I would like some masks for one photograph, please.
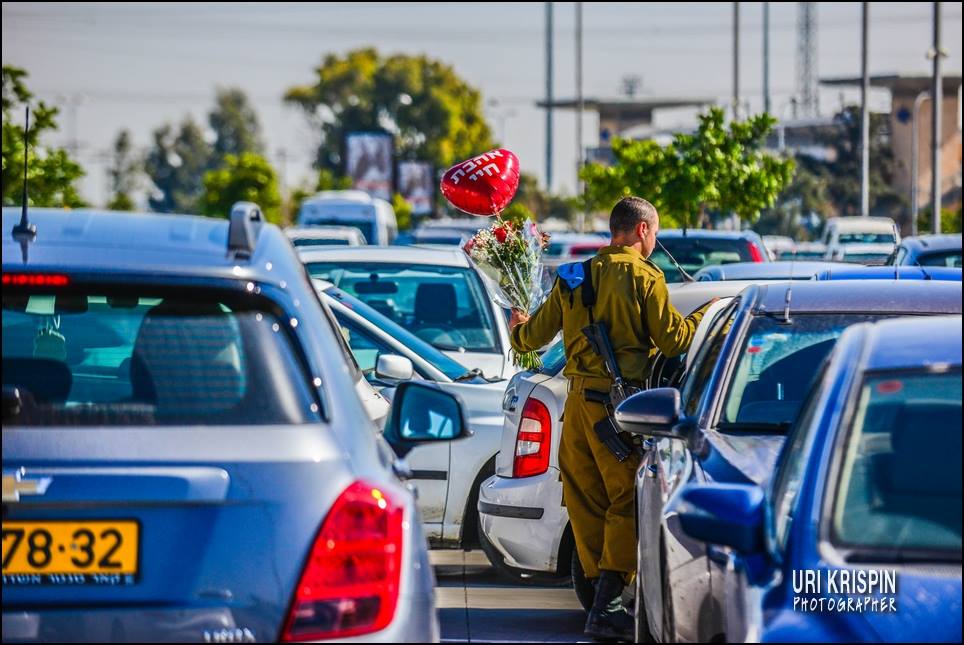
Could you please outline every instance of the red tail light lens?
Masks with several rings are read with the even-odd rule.
[[[748,241],[747,245],[752,262],[764,262],[764,258],[762,253],[758,246],[752,241]]]
[[[2,273],[2,286],[58,287],[65,287],[69,285],[70,281],[68,275],[58,274],[34,273]]]
[[[526,400],[523,410],[518,432],[513,465],[513,477],[527,477],[544,473],[548,470],[551,439],[551,418],[547,407],[540,401],[531,397]]]
[[[399,591],[402,554],[404,508],[385,491],[375,486],[359,481],[348,487],[336,501],[321,527],[299,581],[282,637],[283,642],[341,638],[374,632],[387,627],[395,615]]]

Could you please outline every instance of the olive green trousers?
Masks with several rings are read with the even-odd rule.
[[[559,459],[563,486],[563,501],[568,510],[578,556],[586,577],[597,578],[601,569],[621,572],[629,583],[636,570],[636,534],[634,500],[635,475],[640,459],[634,455],[622,462],[618,461],[596,436],[593,426],[608,414],[604,405],[584,400],[583,390],[588,389],[608,392],[610,380],[604,379],[573,377],[564,410]]]

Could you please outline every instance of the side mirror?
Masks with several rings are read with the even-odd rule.
[[[730,547],[744,555],[759,554],[765,552],[764,529],[764,491],[756,485],[738,484],[688,484],[682,489],[679,499],[674,504],[681,527],[685,533],[696,540]]]
[[[419,444],[438,441],[448,441],[469,437],[472,433],[465,418],[463,405],[458,397],[433,385],[409,381],[399,384],[393,397],[391,415],[384,431],[383,435],[399,457],[403,457]]]
[[[648,436],[675,438],[680,438],[674,427],[679,422],[681,409],[679,390],[672,388],[657,388],[638,393],[626,399],[615,410],[615,421],[621,431]]]
[[[410,359],[399,355],[391,354],[378,355],[375,371],[376,378],[398,381],[406,381],[412,379],[414,375],[414,368]]]

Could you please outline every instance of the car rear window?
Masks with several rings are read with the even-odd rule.
[[[292,322],[283,318],[271,303],[249,294],[243,298],[229,292],[210,292],[192,287],[190,298],[179,292],[71,288],[58,294],[4,289],[2,325],[2,356],[5,424],[36,426],[107,425],[245,425],[307,423],[320,420],[319,409],[290,330]]]
[[[691,275],[706,266],[740,262],[754,261],[746,239],[728,239],[691,237],[687,237],[675,237],[659,238],[659,240],[682,267]],[[683,282],[684,278],[665,253],[657,246],[649,259],[663,270],[667,282]]]
[[[960,249],[955,251],[951,251],[932,253],[921,255],[917,260],[918,265],[931,267],[941,267],[962,268],[962,253]]]
[[[299,247],[330,246],[346,246],[350,244],[349,240],[344,238],[295,238],[293,241],[294,246]]]

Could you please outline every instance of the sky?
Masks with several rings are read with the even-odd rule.
[[[83,196],[97,206],[108,200],[107,164],[112,141],[121,129],[129,129],[137,145],[148,146],[152,131],[167,122],[178,123],[188,114],[205,124],[217,87],[238,87],[247,92],[260,116],[269,156],[287,187],[312,182],[310,165],[318,139],[298,109],[282,104],[281,97],[288,87],[314,82],[314,69],[325,55],[373,45],[382,53],[425,54],[446,63],[483,94],[486,115],[497,139],[519,156],[523,170],[546,182],[546,114],[534,104],[545,97],[545,3],[183,3],[2,3],[2,62],[28,70],[27,86],[45,101],[62,106],[61,129],[48,143],[76,146],[77,156],[89,172],[81,186]],[[732,3],[592,3],[583,4],[583,92],[586,97],[619,98],[627,75],[641,80],[638,97],[710,97],[726,105],[732,95]],[[931,74],[932,3],[874,3],[870,3],[869,73]],[[817,67],[820,77],[860,76],[860,2],[817,3]],[[779,117],[790,117],[790,99],[796,92],[797,3],[770,3],[770,82],[773,111]],[[740,2],[740,94],[754,112],[762,110],[762,5]],[[575,2],[554,3],[554,93],[557,99],[575,97]],[[571,195],[576,188],[577,141],[575,113],[557,110],[554,114],[553,191]],[[943,72],[960,74],[962,50],[961,3],[942,3],[942,44],[947,53]],[[821,115],[830,116],[845,102],[858,103],[860,91],[829,88],[820,92]],[[657,128],[687,128],[695,124],[695,109],[657,112]],[[599,120],[588,113],[583,120],[583,146],[596,144]],[[886,90],[871,91],[871,110],[890,109]]]

